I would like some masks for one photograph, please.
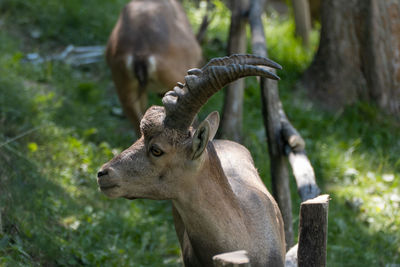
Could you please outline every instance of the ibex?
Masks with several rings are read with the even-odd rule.
[[[185,77],[185,84],[177,83],[173,90],[166,93],[162,100],[164,107],[154,105],[148,109],[141,121],[140,126],[142,136],[130,147],[102,166],[98,174],[98,184],[102,192],[111,198],[122,197],[129,199],[144,198],[172,201],[175,228],[182,249],[184,266],[212,266],[212,257],[216,254],[238,250],[248,250],[252,266],[284,266],[285,242],[282,217],[279,208],[260,178],[249,151],[241,145],[227,140],[213,140],[219,124],[219,116],[217,112],[211,113],[195,130],[192,124],[199,110],[213,94],[232,81],[246,76],[257,75],[274,79],[280,79],[263,66],[281,68],[278,64],[265,58],[251,55],[233,55],[229,57],[213,59],[201,69],[191,69]]]
[[[189,68],[197,67],[201,60],[201,49],[195,38],[185,13],[179,2],[175,0],[134,0],[127,4],[122,11],[118,20],[109,38],[106,51],[106,59],[110,68],[119,99],[125,114],[132,123],[138,135],[140,132],[139,123],[147,107],[147,91],[153,91],[157,93],[164,93],[172,88],[176,82],[183,79],[186,72]]]

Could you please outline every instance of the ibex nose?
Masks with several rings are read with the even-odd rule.
[[[100,177],[108,174],[108,171],[106,170],[102,170],[97,173],[97,177],[100,178]]]

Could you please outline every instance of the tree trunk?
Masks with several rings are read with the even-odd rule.
[[[219,137],[239,142],[241,141],[243,110],[244,79],[240,79],[228,85],[225,91],[225,95],[224,106],[220,129]],[[246,33],[247,13],[249,6],[249,0],[244,1],[242,0],[234,0],[231,2],[232,8],[232,12],[228,48],[228,54],[242,54],[246,53]]]
[[[292,246],[294,237],[292,223],[292,214],[291,199],[289,183],[289,177],[286,158],[284,154],[284,144],[281,132],[282,130],[281,118],[282,108],[279,96],[277,82],[270,79],[261,78],[262,108],[268,143],[268,147],[270,158],[272,189],[272,193],[280,208],[284,222],[286,244],[287,250]],[[249,20],[251,29],[252,45],[252,52],[257,55],[267,57],[266,43],[265,38],[263,25],[261,19],[263,1],[259,0],[252,0],[249,16]]]
[[[321,0],[309,0],[310,11],[311,17],[312,22],[318,21],[319,23],[320,19]]]
[[[321,13],[321,33],[320,46],[312,64],[303,78],[303,82],[312,97],[331,108],[337,109],[353,103],[359,100],[374,102],[382,108],[393,114],[400,114],[400,0],[327,0],[322,2]]]
[[[300,37],[302,40],[303,45],[307,47],[309,44],[309,37],[311,30],[311,25],[310,6],[308,0],[292,0],[295,21],[296,27],[296,35]]]

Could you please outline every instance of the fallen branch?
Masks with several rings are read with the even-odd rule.
[[[75,66],[85,65],[95,63],[103,60],[104,56],[104,46],[84,46],[76,47],[73,45],[69,45],[60,53],[55,55],[42,57],[37,53],[33,53],[27,54],[24,60],[35,64],[39,64],[50,61],[62,61],[68,64]]]
[[[298,192],[302,201],[305,201],[317,197],[321,192],[316,182],[314,171],[312,166],[309,160],[304,151],[300,152],[289,151],[288,158],[290,164],[292,168],[293,175],[296,181]]]

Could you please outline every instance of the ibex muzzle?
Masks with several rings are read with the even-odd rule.
[[[238,250],[248,250],[252,266],[284,266],[285,244],[282,218],[278,206],[267,190],[259,176],[249,152],[245,147],[233,142],[222,140],[213,140],[219,124],[219,116],[217,112],[213,112],[194,130],[192,123],[199,110],[211,96],[227,84],[241,77],[256,75],[274,79],[279,79],[276,75],[259,65],[280,68],[278,64],[261,57],[250,55],[234,55],[230,57],[214,59],[201,69],[191,69],[185,79],[185,84],[178,83],[174,90],[166,93],[163,99],[164,107],[154,106],[148,109],[141,121],[141,138],[131,146],[102,167],[98,174],[98,183],[102,192],[110,197],[165,199],[171,200],[173,204],[173,212],[176,231],[182,248],[185,266],[212,266],[212,256],[221,253]]]

